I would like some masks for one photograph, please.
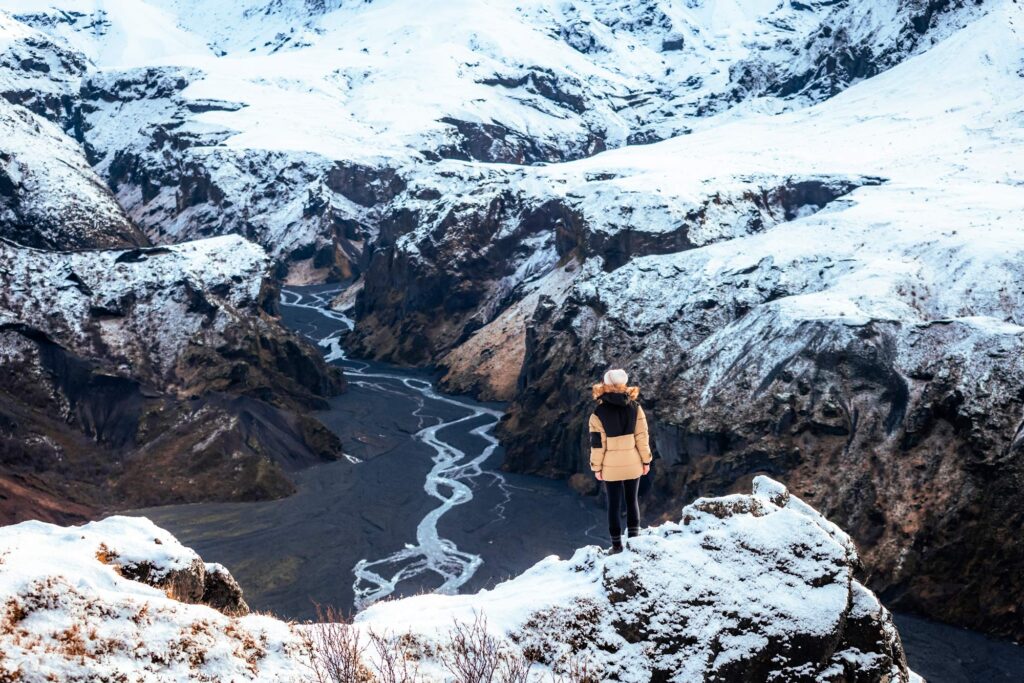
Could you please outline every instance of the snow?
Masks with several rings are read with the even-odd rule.
[[[113,517],[78,527],[60,527],[33,521],[0,528],[0,597],[6,606],[0,643],[5,655],[0,662],[2,674],[27,683],[58,680],[70,683],[103,680],[129,680],[140,683],[165,683],[201,680],[272,681],[281,683],[302,680],[297,638],[287,624],[267,616],[229,618],[206,606],[184,604],[166,596],[160,589],[122,577],[114,566],[99,558],[116,552],[118,564],[149,563],[161,574],[188,568],[199,556],[145,518]]]
[[[67,347],[87,357],[102,357],[134,367],[136,376],[152,364],[161,378],[176,364],[187,346],[204,338],[212,345],[255,306],[270,262],[261,248],[237,235],[228,235],[156,249],[136,251],[106,250],[79,252],[50,252],[0,243],[6,288],[0,299],[0,323],[18,323],[43,331]],[[216,314],[194,307],[186,292],[190,289],[216,304]]]
[[[470,622],[482,614],[490,633],[525,647],[536,642],[545,652],[573,652],[590,663],[605,680],[648,681],[653,670],[671,671],[673,681],[703,680],[731,664],[756,662],[760,653],[789,640],[829,638],[843,629],[852,589],[858,616],[876,615],[886,622],[885,609],[851,575],[857,556],[849,537],[771,479],[757,477],[753,494],[699,500],[683,509],[681,522],[665,523],[632,540],[626,553],[610,556],[594,547],[581,548],[569,560],[550,556],[520,576],[478,594],[454,596],[428,595],[378,603],[360,613],[355,623],[363,630],[396,634],[410,632],[430,643],[442,642],[454,622]],[[857,669],[881,665],[883,654],[845,651],[836,656]],[[646,634],[641,642],[625,640],[622,629],[635,622]],[[776,665],[781,673],[792,664],[781,652]],[[573,639],[572,630],[581,630],[588,635]],[[435,662],[426,662],[429,671],[437,671]],[[638,590],[620,588],[640,583]],[[565,661],[550,661],[558,669]]]

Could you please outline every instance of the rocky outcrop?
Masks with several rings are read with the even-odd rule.
[[[81,79],[90,66],[88,58],[81,52],[71,47],[62,39],[33,28],[0,10],[0,98],[12,104],[21,105],[38,115],[55,123],[63,130],[74,132],[80,120],[78,91]]]
[[[592,678],[604,681],[732,680],[771,681],[912,681],[915,677],[907,668],[902,644],[888,612],[856,577],[859,557],[849,537],[778,483],[761,476],[753,482],[753,494],[699,499],[682,510],[681,520],[666,523],[632,540],[624,554],[610,556],[595,547],[582,548],[570,559],[547,558],[522,575],[474,596],[426,596],[376,604],[357,616],[357,626],[383,631],[401,623],[423,654],[426,671],[447,645],[438,626],[457,621],[484,621],[487,634],[557,673],[584,667]]]
[[[299,643],[316,644],[321,629],[346,637],[375,638],[381,648],[363,648],[355,656],[366,671],[387,671],[386,656],[409,655],[423,681],[449,680],[452,657],[489,653],[513,664],[531,662],[531,675],[543,677],[585,671],[590,679],[625,682],[687,680],[809,681],[910,683],[920,679],[908,670],[900,638],[887,610],[858,579],[858,554],[849,537],[777,482],[759,476],[751,494],[697,500],[673,520],[630,540],[626,552],[612,556],[593,546],[581,548],[569,560],[548,557],[520,576],[474,595],[426,595],[377,603],[358,615],[354,624],[321,624],[292,627],[268,616],[250,615],[226,569],[205,562],[145,518],[113,517],[71,529],[33,522],[0,528],[0,603],[0,642],[5,656],[0,669],[25,681],[100,680],[114,672],[149,682],[179,678],[293,681],[308,679],[308,652]]]
[[[19,106],[11,105],[0,97],[0,236],[28,246],[51,249],[108,248],[146,245],[149,241],[129,220],[107,187],[88,164],[80,147],[54,124]]]
[[[183,555],[171,558],[167,557],[165,549],[160,548],[148,552],[140,558],[136,547],[131,548],[135,553],[135,557],[124,557],[120,549],[127,539],[113,538],[101,542],[96,552],[96,558],[103,564],[109,566],[121,577],[159,589],[171,599],[190,604],[205,604],[229,616],[243,616],[249,613],[240,588],[228,571],[222,565],[205,563],[191,550],[182,548]],[[93,524],[86,527],[93,529],[125,524],[140,525],[148,521],[141,517],[138,521],[129,518],[111,517],[103,524]],[[151,540],[154,545],[177,544],[175,539],[153,526],[158,535]],[[151,560],[150,552],[156,558]]]
[[[178,679],[302,681],[302,642],[289,625],[270,617],[250,614],[237,585],[223,566],[205,563],[193,550],[184,547],[171,535],[144,518],[112,517],[79,527],[59,527],[34,521],[0,528],[0,602],[4,606],[0,616],[0,674],[12,680],[31,682],[55,680],[80,682],[128,678],[149,683]]]
[[[4,476],[26,487],[59,494],[68,504],[53,510],[24,496],[4,507],[8,522],[43,512],[49,519],[75,518],[89,509],[210,500],[251,500],[281,497],[295,490],[286,472],[341,456],[338,438],[305,412],[326,405],[326,398],[344,389],[340,370],[326,366],[320,355],[266,312],[275,293],[264,281],[270,263],[259,247],[231,236],[168,248],[54,254],[1,243],[6,267],[0,307],[0,372],[4,377],[0,398],[1,433],[6,447],[2,464]]]

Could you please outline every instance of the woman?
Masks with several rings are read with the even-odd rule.
[[[609,529],[612,543],[610,553],[620,553],[623,548],[621,534],[620,511],[623,500],[626,504],[628,538],[639,534],[639,513],[638,492],[640,477],[649,473],[652,457],[649,442],[647,421],[643,410],[637,402],[639,387],[628,387],[628,374],[622,369],[612,369],[605,373],[603,384],[593,385],[593,398],[599,402],[589,421],[591,455],[590,465],[598,480],[605,482],[608,504]]]

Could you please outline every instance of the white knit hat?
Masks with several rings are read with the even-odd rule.
[[[608,385],[624,385],[628,383],[628,375],[624,369],[618,368],[614,369],[611,369],[606,372],[603,379],[604,383]]]

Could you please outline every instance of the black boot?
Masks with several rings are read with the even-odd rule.
[[[610,554],[617,554],[623,552],[623,546],[621,536],[612,536],[611,542],[611,546],[608,552]]]

